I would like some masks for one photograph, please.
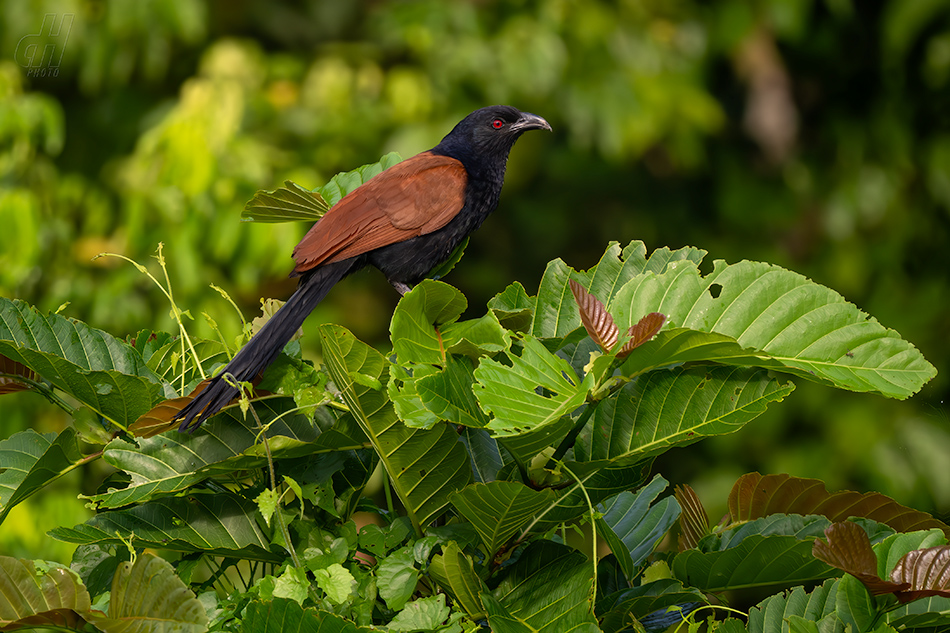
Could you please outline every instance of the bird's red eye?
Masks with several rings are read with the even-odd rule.
[[[496,129],[499,129],[503,127],[504,123],[501,119],[494,119],[492,122],[492,127]]]

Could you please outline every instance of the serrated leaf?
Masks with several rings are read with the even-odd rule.
[[[255,519],[256,506],[248,499],[229,493],[193,494],[186,497],[162,498],[123,510],[103,512],[72,528],[58,527],[49,532],[49,536],[62,541],[81,544],[121,545],[133,538],[135,547],[149,547],[187,553],[200,552],[275,563],[283,563],[284,555],[271,552],[269,540],[261,531]]]
[[[615,295],[621,287],[636,276],[645,272],[662,273],[674,262],[691,261],[699,264],[706,252],[688,246],[675,251],[664,248],[656,250],[648,258],[643,242],[634,241],[621,250],[618,243],[612,242],[596,266],[586,271],[576,272],[559,259],[549,263],[543,275],[538,290],[530,333],[539,338],[555,338],[565,336],[581,325],[569,288],[569,280],[574,279],[591,293],[605,302],[609,309]],[[622,327],[631,326],[633,320]]]
[[[769,403],[783,400],[795,387],[790,383],[781,383],[762,370],[724,366],[720,367],[682,367],[670,370],[653,371],[624,386],[616,396],[602,401],[593,415],[589,433],[584,433],[574,453],[590,460],[630,457],[645,459],[660,454],[675,445],[682,446],[695,442],[706,436],[727,434],[735,431],[764,412]]]
[[[833,522],[843,521],[850,517],[864,517],[889,526],[900,532],[907,532],[938,528],[950,536],[950,527],[926,513],[909,508],[878,492],[861,493],[850,491],[829,492],[821,480],[795,477],[785,474],[761,475],[757,473],[744,474],[734,485],[728,499],[729,522],[739,522],[778,513],[789,514],[821,514]]]
[[[703,504],[693,489],[688,484],[675,486],[675,497],[682,510],[680,521],[681,530],[678,547],[680,552],[697,547],[700,540],[710,533],[709,519]]]
[[[602,516],[598,521],[602,528],[601,533],[619,562],[627,578],[632,579],[636,577],[638,569],[653,551],[680,515],[680,506],[671,495],[657,502],[656,499],[669,483],[658,475],[649,483],[635,493],[624,491],[603,505],[597,507]]]
[[[339,326],[323,325],[318,330],[323,346],[324,359],[329,373],[349,408],[349,413],[360,426],[378,455],[392,482],[393,489],[403,503],[418,534],[449,502],[449,496],[471,481],[471,470],[467,456],[454,430],[441,422],[429,430],[409,428],[398,419],[386,390],[373,390],[352,380],[353,373],[365,374],[383,383],[388,383],[389,364],[380,353],[355,338],[349,331]]]
[[[24,302],[0,297],[0,355],[29,368],[42,378],[125,429],[139,416],[165,397],[174,395],[173,389],[152,371],[134,348],[103,331],[92,328],[84,323],[53,314],[46,317]]]
[[[12,508],[53,481],[67,473],[86,461],[80,451],[75,430],[71,428],[67,428],[58,434],[39,434],[31,429],[15,434],[7,439],[0,441],[0,463],[3,467],[0,471],[0,524],[4,520]]]
[[[838,579],[830,579],[810,592],[806,592],[803,587],[795,587],[790,591],[772,595],[749,610],[747,626],[748,633],[790,633],[796,630],[791,621],[796,617],[814,623],[835,613],[835,596],[837,592]],[[840,625],[829,630],[844,633],[844,626]]]
[[[79,628],[82,624],[80,617],[91,609],[90,596],[77,575],[67,568],[56,566],[42,570],[32,561],[0,556],[0,629],[59,627]]]
[[[318,220],[329,210],[330,206],[319,193],[310,191],[287,179],[283,186],[272,191],[260,190],[247,202],[241,215],[242,221],[274,223],[293,221],[305,221],[314,222]]]
[[[510,366],[491,359],[484,359],[475,371],[476,382],[476,397],[483,411],[493,414],[493,418],[487,426],[497,436],[508,436],[538,429],[558,421],[562,417],[572,412],[584,403],[592,385],[592,379],[580,380],[567,362],[551,353],[535,338],[529,337],[524,340],[524,346],[520,357],[508,352]]]
[[[662,312],[674,326],[705,332],[713,332],[732,338],[740,348],[754,351],[760,358],[754,365],[776,368],[812,380],[854,391],[878,393],[889,397],[906,398],[914,393],[937,372],[912,345],[845,300],[841,295],[798,274],[773,265],[746,261],[731,265],[717,259],[712,273],[702,276],[693,262],[675,262],[661,275],[646,274],[631,279],[607,305],[621,329],[637,321],[647,312]]]

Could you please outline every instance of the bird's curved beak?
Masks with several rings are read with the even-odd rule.
[[[511,130],[521,132],[529,130],[538,129],[552,131],[552,128],[548,122],[542,117],[529,113],[522,113],[518,120],[511,125]]]

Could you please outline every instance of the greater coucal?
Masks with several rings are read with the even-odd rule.
[[[296,265],[290,275],[301,277],[297,289],[290,298],[212,381],[176,415],[181,431],[193,430],[237,396],[239,391],[222,378],[227,373],[237,382],[251,381],[272,362],[328,291],[343,277],[370,264],[379,269],[402,295],[450,256],[463,239],[480,226],[497,205],[503,184],[509,150],[525,130],[552,128],[544,119],[509,106],[491,106],[474,111],[454,127],[436,147],[396,164],[349,193],[316,222],[292,252]]]

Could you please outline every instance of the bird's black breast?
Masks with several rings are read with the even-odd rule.
[[[466,188],[464,205],[458,214],[443,227],[433,232],[379,248],[367,254],[367,261],[376,267],[391,281],[413,286],[425,279],[432,270],[448,259],[464,238],[477,229],[497,206],[501,190],[501,178],[497,185],[491,180],[470,179]]]

